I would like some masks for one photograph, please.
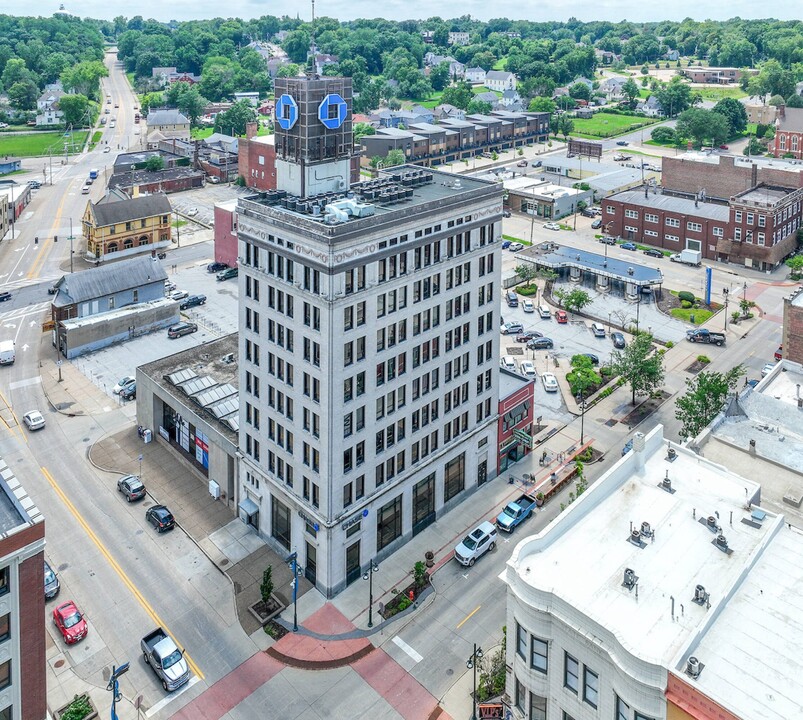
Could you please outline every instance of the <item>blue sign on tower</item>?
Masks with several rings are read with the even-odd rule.
[[[318,113],[318,117],[322,124],[329,129],[338,129],[345,121],[348,111],[347,105],[343,98],[337,93],[327,94],[319,106]]]
[[[284,94],[279,97],[276,103],[275,110],[276,121],[282,129],[289,130],[294,126],[298,119],[299,112],[297,103],[291,95]]]

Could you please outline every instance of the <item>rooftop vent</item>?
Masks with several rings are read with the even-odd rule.
[[[650,523],[645,521],[641,523],[641,528],[640,532],[643,536],[652,538],[655,535],[651,528]]]
[[[671,479],[670,479],[668,470],[667,469],[665,478],[661,482],[661,488],[670,493],[674,492]]]
[[[701,606],[707,606],[709,601],[710,594],[705,590],[704,586],[697,584],[694,593],[693,602]]]
[[[229,353],[223,356],[222,355],[221,361],[226,364],[230,364],[234,362],[235,357],[233,353]]]
[[[707,517],[706,522],[707,527],[712,531],[716,531],[718,528],[717,518],[712,515]]]
[[[724,549],[728,549],[728,543],[726,537],[722,534],[718,534],[715,540],[716,545],[720,548]]]
[[[638,578],[633,570],[627,567],[624,571],[624,576],[622,586],[629,590],[633,589],[638,581]]]
[[[693,656],[688,658],[686,666],[686,673],[693,678],[698,678],[703,668],[703,666],[697,658]]]

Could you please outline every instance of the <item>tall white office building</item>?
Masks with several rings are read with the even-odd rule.
[[[240,309],[241,467],[241,516],[280,551],[296,551],[307,578],[329,597],[360,576],[371,559],[387,556],[496,474],[500,283],[501,189],[493,183],[405,166],[382,172],[376,180],[348,186],[352,144],[350,78],[277,78],[277,189],[238,201]]]

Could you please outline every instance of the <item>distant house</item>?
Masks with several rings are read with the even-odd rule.
[[[152,70],[152,76],[160,86],[165,86],[177,82],[184,82],[190,84],[195,84],[200,82],[201,77],[188,72],[178,71],[176,67],[154,67]]]
[[[266,63],[268,72],[272,80],[275,80],[279,68],[290,63],[288,56],[282,56],[280,57],[271,57]]]
[[[501,98],[498,98],[497,103],[499,105],[506,109],[509,109],[514,106],[521,104],[521,98],[519,94],[516,90],[505,90],[502,94]]]
[[[403,110],[396,111],[384,110],[377,114],[381,127],[392,128],[397,128],[401,125],[406,127],[414,123],[432,123],[434,119],[433,111],[425,108],[420,108],[420,112],[407,111]]]
[[[289,31],[283,30],[276,33],[273,37],[276,42],[280,43],[284,42],[289,34]]]
[[[775,157],[783,157],[789,155],[798,160],[803,159],[803,109],[778,106],[778,116],[775,122],[775,134],[773,142],[770,147]]]
[[[446,103],[434,107],[434,119],[439,122],[444,119],[465,120],[465,111],[453,105]]]
[[[60,88],[48,89],[42,94],[37,101],[37,108],[36,125],[41,126],[59,124],[63,123],[63,113],[59,107],[59,100],[67,94]]]
[[[479,84],[484,84],[486,77],[486,71],[480,67],[474,67],[465,69],[465,80],[470,83]]]
[[[611,65],[621,60],[623,56],[610,51],[595,49],[595,56],[599,64],[606,65]]]
[[[51,318],[55,325],[58,352],[69,359],[173,324],[179,320],[179,308],[177,303],[165,297],[165,282],[167,274],[159,261],[151,256],[124,260],[65,275],[55,283],[57,292],[51,304]]]
[[[602,81],[599,86],[599,90],[604,93],[609,102],[615,102],[622,99],[624,96],[622,89],[627,81],[627,78],[621,77],[611,77]]]
[[[237,102],[242,100],[246,100],[255,107],[258,107],[259,103],[259,93],[254,91],[248,91],[244,92],[234,92],[234,101]]]
[[[655,95],[651,95],[646,101],[639,102],[636,107],[636,111],[644,113],[647,117],[662,117],[664,114],[662,106]]]
[[[475,95],[473,99],[480,102],[485,102],[489,103],[494,107],[499,101],[499,96],[494,92],[487,92],[479,93]]]
[[[483,84],[490,90],[501,92],[508,90],[516,89],[516,77],[514,73],[506,71],[495,71],[493,70],[486,73],[486,77]]]
[[[429,44],[434,44],[434,30],[421,30],[421,36],[424,43]]]
[[[176,109],[163,108],[161,109],[153,109],[149,111],[146,122],[148,135],[148,142],[151,143],[151,135],[155,133],[161,136],[160,140],[173,138],[180,139],[190,139],[190,120],[182,113]]]
[[[585,77],[581,76],[574,80],[572,84],[582,83],[587,86],[589,90],[593,90],[593,83],[594,82]]]
[[[320,53],[315,55],[315,72],[320,75],[324,73],[324,68],[330,65],[338,64],[340,58],[336,55]]]
[[[467,32],[451,32],[451,30],[448,34],[448,39],[447,41],[449,45],[467,46],[470,42],[470,34]]]
[[[585,106],[587,107],[578,107],[575,112],[575,117],[582,119],[588,119],[593,117],[593,108]]]
[[[663,59],[670,61],[677,61],[680,56],[679,50],[669,50],[663,55]]]

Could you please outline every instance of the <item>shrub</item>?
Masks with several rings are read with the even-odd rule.
[[[693,293],[686,291],[679,291],[677,297],[682,301],[686,301],[690,303],[694,303],[695,297]]]
[[[414,564],[413,572],[414,582],[417,588],[420,588],[424,586],[426,582],[426,567],[424,562],[419,561]]]
[[[689,309],[692,307],[692,303],[688,301],[684,300],[682,301],[681,302],[681,307],[684,309]]]
[[[398,612],[402,612],[412,605],[412,603],[408,597],[404,597],[399,601],[398,606]]]
[[[666,344],[666,348],[669,349],[670,349],[675,346],[673,341],[668,341]]]
[[[61,716],[61,720],[82,720],[93,711],[92,707],[86,695],[80,696],[76,695],[65,711]]]
[[[696,359],[698,363],[699,362],[705,364],[707,364],[711,362],[710,358],[704,355],[698,355]]]
[[[270,600],[274,587],[272,579],[272,566],[268,566],[263,573],[262,581],[260,584],[260,593],[263,603],[267,604]]]

